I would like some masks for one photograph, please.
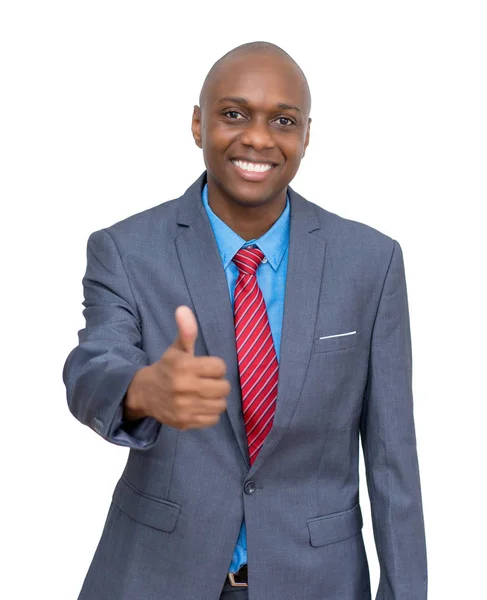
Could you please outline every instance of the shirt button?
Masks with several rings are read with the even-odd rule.
[[[262,260],[262,263],[267,263],[268,261],[268,259],[264,256]]]
[[[254,482],[251,480],[250,480],[246,482],[244,486],[244,491],[247,495],[251,495],[252,494],[256,491],[256,487]]]

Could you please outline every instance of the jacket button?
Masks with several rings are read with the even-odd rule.
[[[256,491],[256,487],[254,482],[251,480],[250,480],[246,482],[244,486],[244,491],[247,495],[251,495],[252,494]]]
[[[103,430],[103,425],[104,425],[102,420],[96,417],[94,417],[92,422],[93,424],[93,428],[96,433],[101,434]]]

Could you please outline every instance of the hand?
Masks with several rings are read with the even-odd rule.
[[[226,410],[226,398],[230,391],[230,383],[224,377],[226,373],[226,365],[222,358],[209,356],[194,357],[194,347],[198,332],[197,320],[188,306],[179,306],[174,313],[178,329],[178,335],[175,340],[158,361],[137,371],[130,384],[124,400],[124,418],[130,420],[139,419],[145,416],[150,416],[162,423],[182,430],[207,427],[217,424],[221,413]]]

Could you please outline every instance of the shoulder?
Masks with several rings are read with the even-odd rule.
[[[390,258],[395,248],[400,247],[398,242],[389,235],[368,224],[344,217],[325,209],[314,202],[297,195],[306,207],[306,210],[314,213],[314,219],[317,224],[317,229],[311,233],[324,240],[328,246],[338,252],[344,257],[360,260],[367,260],[371,259],[378,260]]]
[[[159,233],[162,227],[170,227],[175,221],[175,216],[177,211],[178,199],[172,199],[153,207],[127,217],[105,228],[106,232],[114,236],[135,234],[140,235],[149,235],[156,229]]]
[[[134,214],[94,232],[89,236],[88,245],[98,246],[102,245],[115,246],[120,254],[132,253],[138,250],[144,252],[154,244],[160,246],[176,237],[176,216],[179,199],[172,199],[158,205]]]

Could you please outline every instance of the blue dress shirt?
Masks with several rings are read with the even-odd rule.
[[[265,301],[270,326],[278,361],[280,357],[280,347],[288,257],[290,218],[290,206],[288,197],[284,210],[278,219],[268,231],[258,239],[254,239],[247,242],[236,233],[212,211],[209,205],[207,185],[205,185],[202,195],[202,199],[210,221],[220,254],[228,285],[232,308],[235,287],[238,275],[238,268],[232,260],[236,252],[243,247],[258,247],[265,255],[264,261],[257,269],[257,280]],[[245,522],[243,521],[229,570],[236,573],[242,564],[247,564],[247,551]]]

